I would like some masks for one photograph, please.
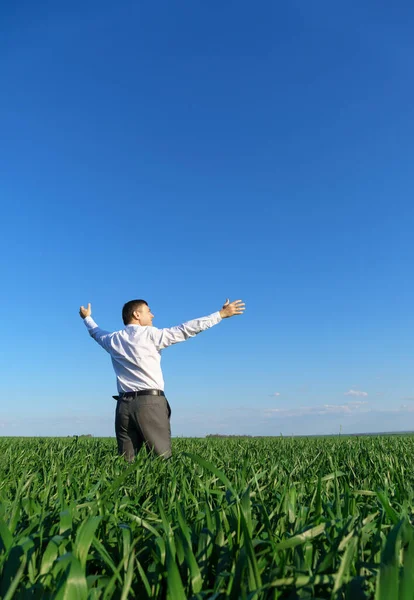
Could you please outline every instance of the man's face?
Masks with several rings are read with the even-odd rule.
[[[139,313],[140,319],[140,324],[143,326],[152,326],[152,321],[154,317],[150,309],[147,305],[143,305],[137,312]]]

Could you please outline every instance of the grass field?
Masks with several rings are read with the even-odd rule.
[[[226,439],[174,439],[174,459],[165,463],[141,454],[131,466],[116,456],[114,439],[0,439],[0,598],[51,598],[75,600],[90,598],[191,599],[277,599],[310,598],[400,600],[414,600],[414,537],[411,523],[414,499],[414,435],[373,437]]]

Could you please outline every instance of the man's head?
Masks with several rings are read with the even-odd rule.
[[[146,301],[141,299],[133,300],[126,303],[123,307],[122,312],[122,316],[124,325],[130,325],[132,324],[144,326],[151,326],[154,316],[151,312]]]

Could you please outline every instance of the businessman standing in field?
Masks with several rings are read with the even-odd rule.
[[[111,333],[100,329],[91,316],[91,303],[86,308],[81,306],[79,312],[92,338],[110,354],[117,380],[118,396],[113,396],[117,401],[115,417],[115,428],[119,454],[124,455],[127,461],[133,461],[136,454],[144,444],[158,455],[167,458],[171,457],[171,437],[170,420],[171,410],[164,393],[164,382],[161,367],[161,351],[171,345],[184,341],[217,324],[223,319],[242,314],[246,305],[239,299],[230,303],[228,299],[222,309],[208,316],[193,320],[174,327],[161,329],[151,326],[154,316],[145,300],[138,299],[127,302],[123,307],[122,316],[125,329]]]

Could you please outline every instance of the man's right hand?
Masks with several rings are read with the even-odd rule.
[[[87,308],[86,308],[83,306],[80,307],[79,314],[82,319],[84,319],[89,316],[91,316],[91,305],[89,302]]]
[[[228,298],[220,311],[219,310],[221,318],[228,318],[237,315],[242,315],[245,309],[245,303],[241,300],[237,300],[230,303]]]

